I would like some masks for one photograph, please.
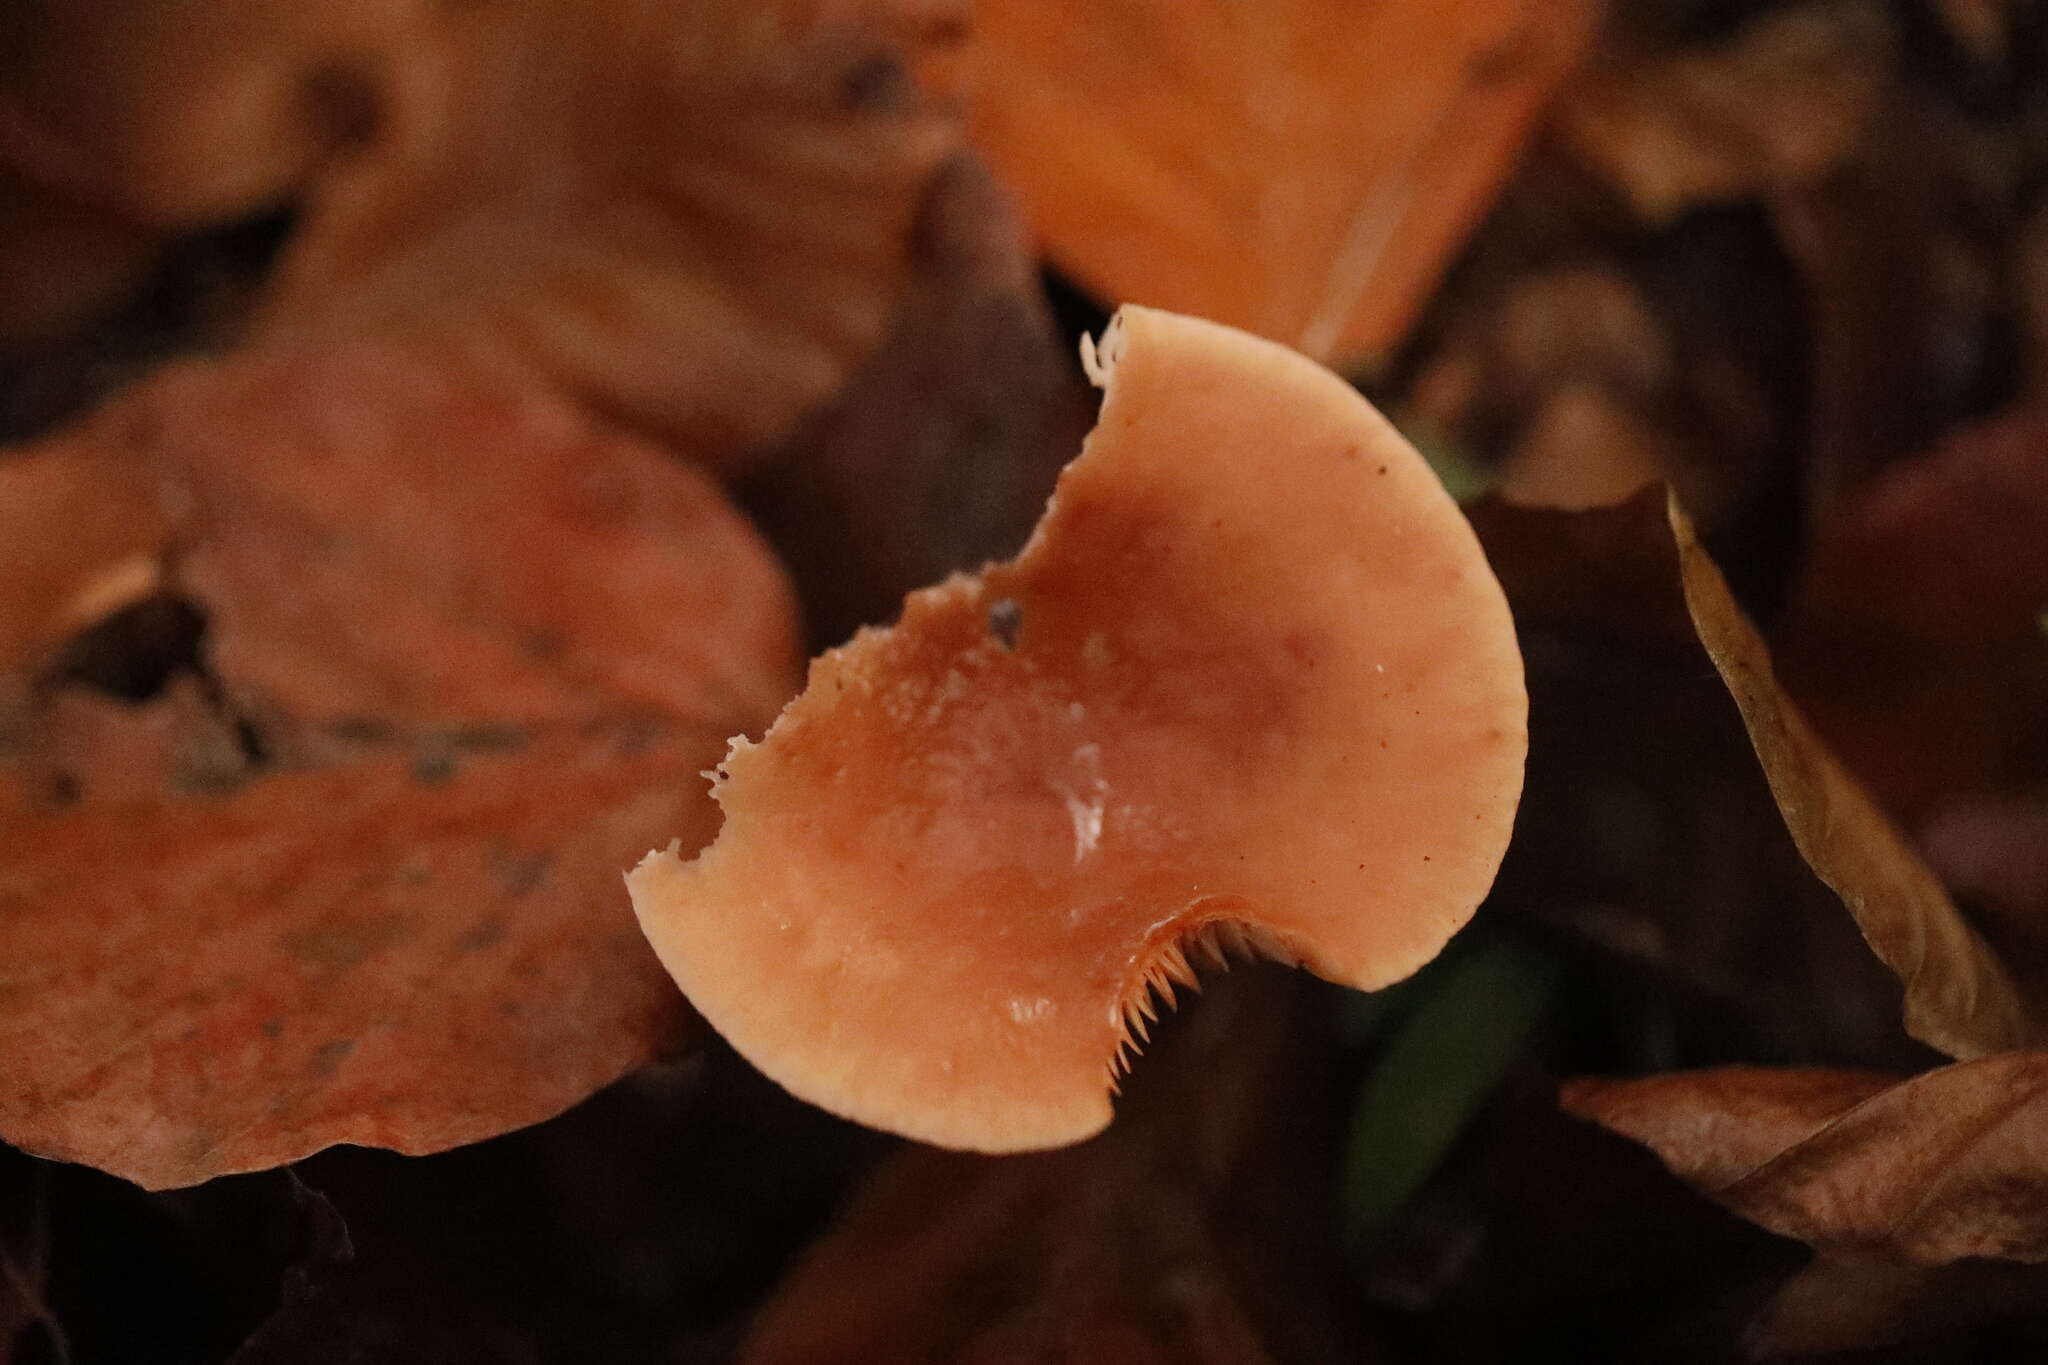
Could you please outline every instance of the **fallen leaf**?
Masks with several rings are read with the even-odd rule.
[[[550,392],[718,468],[787,433],[798,416],[836,390],[882,335],[907,270],[909,228],[929,177],[959,145],[958,127],[902,73],[899,25],[888,4],[671,0],[487,0],[442,9],[394,55],[388,103],[372,145],[317,185],[257,327],[258,335],[328,344],[339,335],[396,334],[422,341],[439,369],[485,373],[530,392]]]
[[[815,1245],[762,1314],[739,1358],[747,1365],[807,1365],[856,1360],[885,1365],[950,1362],[1003,1365],[1049,1360],[1237,1365],[1362,1359],[1339,1303],[1321,1210],[1328,1201],[1327,1118],[1302,1054],[1314,996],[1283,973],[1254,967],[1223,977],[1171,1024],[1131,1080],[1131,1095],[1115,1126],[1089,1142],[1056,1152],[1001,1159],[912,1149],[883,1168],[830,1234]]]
[[[2048,1203],[2044,1203],[2041,1137],[2048,1114],[2048,1054],[2010,1053],[1947,1066],[1907,1079],[1875,1073],[1735,1068],[1624,1081],[1578,1080],[1563,1089],[1565,1108],[1652,1147],[1674,1172],[1745,1218],[1833,1253],[1880,1256],[1931,1266],[1973,1257],[2048,1262]]]
[[[1531,670],[1530,790],[1496,892],[1496,902],[1555,924],[1615,955],[1649,965],[1714,1009],[1748,1020],[1781,1060],[1825,1055],[1904,1065],[1923,1059],[1899,1037],[1897,984],[1856,938],[1858,928],[1886,960],[1918,973],[1910,998],[1915,1036],[1988,1043],[2000,1027],[2024,1032],[2028,1015],[2006,973],[1909,847],[1807,729],[1772,678],[1769,654],[1663,490],[1651,490],[1616,508],[1570,513],[1480,502],[1469,513],[1513,606]]]
[[[0,1065],[15,1085],[0,1101],[0,1132],[19,1145],[164,1187],[291,1160],[337,1141],[432,1151],[549,1117],[674,1041],[682,1006],[633,927],[616,876],[651,841],[709,838],[714,821],[697,774],[734,730],[761,725],[793,686],[794,604],[766,549],[702,473],[541,400],[458,384],[399,354],[336,346],[315,357],[286,348],[171,371],[1,472],[47,478],[67,519],[79,500],[154,497],[145,514],[74,543],[25,527],[23,557],[57,565],[11,623],[26,677],[13,762],[30,789],[0,826],[9,853],[0,881]],[[192,656],[140,702],[95,697],[77,629],[167,592],[193,613]]]
[[[1974,1057],[2039,1043],[2048,1037],[2048,1018],[2021,991],[1989,945],[1955,905],[1931,870],[1867,791],[1822,741],[1778,683],[1766,645],[1736,603],[1674,497],[1667,506],[1688,610],[1712,661],[1741,709],[1753,744],[1802,856],[1842,898],[1874,951],[1904,982],[1907,1031],[1954,1057]]]
[[[283,348],[224,365],[173,371],[120,407],[118,440],[139,460],[159,461],[180,516],[171,582],[207,614],[208,653],[231,698],[251,715],[286,715],[301,725],[377,725],[405,732],[473,726],[559,723],[637,708],[685,716],[737,733],[787,697],[787,674],[760,661],[792,657],[791,600],[780,570],[709,480],[659,449],[522,394],[461,384],[403,349],[328,344],[316,358]]]
[[[152,588],[159,578],[153,558],[167,538],[169,524],[154,487],[115,452],[100,450],[70,454],[53,451],[0,456],[0,674],[17,674],[38,665],[68,636]]]
[[[1574,182],[1552,156],[1517,184],[1420,327],[1395,409],[1403,427],[1418,424],[1468,457],[1511,502],[1568,509],[1611,505],[1652,479],[1671,483],[1699,522],[1715,533],[1755,520],[1790,476],[1785,424],[1799,419],[1805,397],[1786,377],[1804,363],[1806,338],[1792,298],[1775,299],[1762,269],[1729,270],[1727,256],[1744,249],[1740,234],[1699,229],[1632,238],[1625,262],[1588,247],[1588,233],[1612,236],[1612,225],[1564,227],[1551,200]]]
[[[1053,260],[1110,303],[1134,302],[1212,317],[1289,344],[1319,359],[1347,362],[1378,356],[1399,341],[1467,233],[1489,206],[1548,99],[1589,43],[1599,6],[1586,0],[1547,5],[1503,0],[1447,8],[1411,0],[1299,0],[1252,9],[1222,0],[1160,8],[1134,0],[1050,5],[1023,0],[989,0],[979,8],[967,65],[971,136],[1022,199]]]
[[[513,754],[460,758],[448,769],[400,756],[329,771],[268,777],[223,802],[111,803],[8,825],[9,861],[0,876],[0,1062],[12,1084],[0,1099],[0,1133],[32,1153],[91,1164],[156,1189],[284,1163],[340,1141],[421,1153],[469,1142],[551,1116],[676,1040],[682,1004],[625,912],[616,872],[654,838],[708,839],[716,819],[690,779],[723,734],[683,729],[670,736],[546,739]]]

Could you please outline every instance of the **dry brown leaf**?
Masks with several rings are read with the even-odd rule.
[[[1904,981],[1907,1031],[1952,1056],[1973,1057],[2037,1044],[2048,1037],[2048,1018],[2025,997],[1985,941],[1960,912],[1910,843],[1817,735],[1778,683],[1768,650],[1730,593],[1674,498],[1668,507],[1689,612],[1717,669],[1739,705],[1754,746],[1799,849],[1818,874],[1842,897],[1873,949]]]
[[[1337,1312],[1323,1221],[1329,1175],[1318,1102],[1302,1066],[1301,1043],[1314,997],[1274,969],[1247,968],[1220,979],[1169,1028],[1133,1079],[1128,1103],[1108,1133],[1063,1151],[1003,1159],[914,1149],[884,1168],[831,1234],[817,1244],[764,1312],[740,1358],[747,1365],[952,1365],[1019,1365],[1047,1360],[1238,1365],[1361,1359]]]
[[[258,331],[276,338],[395,332],[424,340],[441,368],[467,368],[570,399],[719,467],[787,431],[798,414],[833,392],[880,337],[906,270],[909,228],[927,179],[959,142],[956,126],[901,73],[897,15],[878,0],[755,2],[751,0],[486,0],[445,10],[394,54],[388,105],[374,145],[318,186]]]
[[[1677,631],[1697,638],[1733,697],[1786,826],[1805,861],[1848,907],[1869,946],[1904,983],[1907,1031],[1953,1056],[1972,1056],[2024,1047],[2048,1034],[2048,1023],[1911,845],[1822,741],[1778,683],[1769,650],[1732,595],[1674,497],[1644,497],[1618,508],[1573,515],[1490,506],[1474,509],[1474,521],[1523,623],[1563,615],[1645,642],[1669,642]],[[1591,582],[1625,583],[1625,592],[1592,591]]]
[[[1598,4],[1490,0],[1450,7],[1419,0],[1297,0],[1254,7],[1218,0],[1163,7],[1134,0],[1048,5],[1039,0],[985,0],[978,12],[968,73],[971,136],[1021,198],[1052,259],[1110,302],[1139,303],[1203,315],[1272,337],[1327,361],[1375,356],[1397,342],[1514,163],[1534,120],[1590,39]]]
[[[1683,50],[1653,61],[1620,49],[1602,57],[1559,105],[1558,125],[1564,145],[1614,184],[1644,219],[1667,222],[1691,207],[1807,187],[1844,162],[1875,113],[1891,69],[1892,33],[1884,7],[1866,0],[1829,0],[1819,4],[1786,7],[1758,20],[1715,48]]]
[[[2048,1054],[2012,1053],[1952,1065],[1905,1079],[1874,1073],[1735,1068],[1626,1081],[1579,1080],[1563,1091],[1565,1108],[1652,1147],[1673,1171],[1748,1220],[1831,1252],[1939,1264],[1977,1256],[2036,1262],[2048,1260],[2048,1210],[2042,1136],[2048,1129]]]
[[[432,1152],[552,1116],[676,1040],[684,1009],[625,911],[616,870],[677,824],[701,841],[716,821],[691,776],[723,734],[685,729],[658,736],[571,736],[443,767],[400,756],[333,771],[272,777],[223,802],[110,803],[7,826],[8,862],[0,874],[0,1031],[0,1132],[28,1152],[91,1164],[157,1189],[287,1162],[339,1141]]]
[[[1984,940],[1964,918],[1932,872],[1869,794],[1822,742],[1777,682],[1767,649],[1673,499],[1668,506],[1688,607],[1709,654],[1734,696],[1793,837],[1816,872],[1843,898],[1872,948],[1904,981],[1907,1031],[1953,1056],[1974,1057],[2040,1042],[2048,1025],[2022,994]]]

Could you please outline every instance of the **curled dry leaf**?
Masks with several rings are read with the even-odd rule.
[[[1787,827],[1822,845],[1839,841],[1833,872],[1845,890],[1905,919],[1898,931],[1911,947],[1911,907],[1886,898],[1898,873],[1874,850],[1862,867],[1846,853],[1863,841],[1911,860],[1894,831],[1842,820],[1847,798],[1784,808],[1757,757],[1748,726],[1770,727],[1789,704],[1768,685],[1769,656],[1700,552],[1688,593],[1665,489],[1653,488],[1617,507],[1565,513],[1485,499],[1468,510],[1513,609],[1529,663],[1532,723],[1528,789],[1494,900],[1653,973],[1659,991],[1753,1034],[1768,1056],[1831,1056],[1882,1066],[1918,1065],[1929,1058],[1900,1031],[1898,981],[1859,939],[1858,925],[1808,862]],[[1982,944],[1928,932],[1930,949],[1947,945],[1961,956],[1926,970],[1967,974],[1980,960]],[[1736,697],[1707,656],[1707,638],[1749,679]],[[1959,926],[1963,921],[1937,891],[1918,911]]]
[[[1911,844],[1813,730],[1777,681],[1767,647],[1739,607],[1675,499],[1669,501],[1670,524],[1688,608],[1702,642],[1738,705],[1775,796],[1804,858],[1843,899],[1874,951],[1904,982],[1907,1031],[1952,1056],[1971,1057],[2028,1046],[2048,1039],[2048,1014],[2024,995],[1995,953],[1957,907]]]
[[[1315,1001],[1299,980],[1270,969],[1251,969],[1222,979],[1166,1031],[1113,1128],[1080,1147],[1007,1159],[913,1149],[883,1168],[831,1233],[814,1247],[762,1314],[739,1358],[747,1365],[815,1365],[856,1360],[883,1365],[1010,1365],[1049,1360],[1240,1364],[1363,1359],[1345,1327],[1321,1210],[1329,1203],[1326,1133],[1315,1067],[1303,1065]]]
[[[318,186],[258,330],[321,344],[338,333],[394,332],[425,340],[440,367],[466,368],[560,394],[716,466],[785,433],[797,415],[834,391],[881,336],[906,270],[909,228],[927,179],[959,142],[957,128],[903,76],[888,7],[877,3],[492,0],[443,9],[395,55],[389,102],[374,145]]]
[[[1077,1141],[1107,1124],[1115,1079],[1161,996],[1193,982],[1193,962],[1238,951],[1269,955],[1365,990],[1398,980],[1431,958],[1470,915],[1494,878],[1519,794],[1527,707],[1511,621],[1471,530],[1421,457],[1344,382],[1293,352],[1211,323],[1129,307],[1088,356],[1107,394],[1099,423],[1019,558],[911,595],[895,629],[869,632],[813,663],[808,686],[758,745],[736,744],[715,789],[727,819],[717,844],[695,863],[655,853],[629,879],[644,929],[688,996],[748,1060],[800,1096],[856,1119],[946,1145],[1001,1152]]]
[[[1101,296],[1203,314],[1293,345],[1322,360],[1371,357],[1397,343],[1512,166],[1537,116],[1590,40],[1598,4],[1487,0],[1450,7],[1419,0],[1299,0],[1249,7],[1223,0],[1160,7],[1137,0],[1047,4],[1040,0],[990,0],[979,7],[968,67],[971,136],[1021,197],[1052,258]]]
[[[692,779],[735,728],[760,723],[791,687],[795,629],[791,596],[768,552],[702,473],[540,400],[452,382],[402,354],[336,346],[317,356],[286,350],[175,370],[127,396],[85,427],[0,469],[50,493],[0,508],[39,590],[10,600],[17,772],[29,790],[0,816],[0,1073],[0,1133],[18,1145],[164,1186],[287,1161],[337,1141],[431,1151],[548,1117],[672,1042],[680,1016],[672,990],[627,917],[616,870],[654,839],[708,836],[712,810]],[[94,676],[77,627],[164,598],[186,605],[195,632],[152,701],[122,703],[80,691]],[[96,523],[96,500],[128,512]]]
[[[2048,1200],[2041,1137],[2048,1114],[2048,1055],[2016,1052],[1952,1065],[1905,1079],[1874,1073],[1736,1068],[1627,1081],[1579,1080],[1565,1086],[1566,1108],[1651,1147],[1677,1174],[1745,1218],[1834,1253],[1882,1256],[1928,1265],[1981,1256],[2035,1262],[2048,1260]]]

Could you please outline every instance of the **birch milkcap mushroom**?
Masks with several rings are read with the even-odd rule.
[[[910,595],[894,628],[868,630],[811,663],[808,684],[756,745],[740,738],[713,777],[724,829],[694,861],[654,852],[627,879],[642,928],[686,995],[743,1056],[798,1096],[857,1121],[942,1145],[997,1153],[1070,1144],[1106,1126],[1117,1080],[1160,1002],[1234,954],[1278,958],[1358,989],[1382,988],[1421,967],[1467,920],[1494,880],[1519,798],[1526,741],[1523,673],[1505,600],[1464,517],[1415,450],[1348,385],[1301,355],[1218,324],[1127,306],[1083,357],[1105,397],[1098,423],[1018,558]]]

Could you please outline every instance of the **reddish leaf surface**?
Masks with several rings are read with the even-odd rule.
[[[539,400],[452,383],[400,355],[334,348],[318,357],[284,350],[166,374],[77,432],[7,467],[49,477],[67,501],[151,497],[109,540],[51,538],[36,503],[7,503],[9,546],[49,547],[54,564],[12,625],[25,661],[12,686],[12,795],[0,811],[0,1075],[0,1133],[27,1150],[84,1161],[157,1187],[283,1162],[339,1140],[430,1151],[547,1117],[675,1041],[682,1007],[633,926],[617,872],[675,829],[700,842],[714,825],[699,773],[734,730],[761,724],[792,686],[795,622],[789,591],[765,549],[701,473]],[[132,617],[137,587],[190,603],[203,625],[189,675],[139,706],[82,691],[79,625],[107,610]]]
[[[406,350],[330,347],[318,359],[290,352],[169,374],[98,427],[135,456],[167,465],[165,497],[183,508],[173,582],[207,607],[210,658],[244,708],[316,724],[369,721],[404,730],[576,720],[602,710],[660,709],[736,730],[782,702],[783,678],[759,664],[792,652],[787,589],[751,531],[704,479],[659,449],[583,422],[548,401],[452,382]]]
[[[1566,1108],[1652,1147],[1676,1173],[1746,1218],[1824,1249],[1934,1264],[1972,1257],[2048,1261],[2048,1203],[2041,1136],[2048,1118],[2048,1056],[2016,1053],[1947,1066],[1906,1080],[1875,1073],[1752,1069],[1681,1073],[1634,1081],[1577,1080],[1563,1092]]]
[[[441,768],[402,757],[261,781],[227,801],[106,805],[11,826],[12,859],[0,882],[0,1068],[13,1082],[0,1097],[0,1131],[32,1153],[88,1162],[156,1189],[272,1165],[344,1140],[423,1153],[549,1117],[674,1040],[683,1009],[622,908],[616,869],[676,821],[701,841],[716,823],[690,777],[721,734],[687,731],[652,742],[577,736]]]

